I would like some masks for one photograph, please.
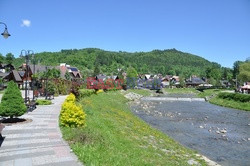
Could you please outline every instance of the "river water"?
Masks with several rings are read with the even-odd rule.
[[[183,145],[192,149],[196,150],[201,154],[222,165],[237,166],[250,166],[250,112],[226,108],[214,105],[204,101],[162,101],[148,100],[144,97],[141,101],[131,106],[134,113],[146,122],[165,133]],[[171,96],[169,97],[182,97],[184,96]],[[183,97],[191,97],[193,96],[187,95]]]

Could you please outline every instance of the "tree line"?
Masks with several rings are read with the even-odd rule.
[[[155,50],[148,52],[135,52],[133,53],[121,51],[117,52],[113,51],[107,51],[96,48],[87,48],[83,49],[72,49],[62,50],[59,52],[44,52],[35,54],[35,62],[41,64],[41,65],[56,66],[60,63],[66,63],[79,69],[84,77],[92,76],[101,73],[109,75],[117,75],[123,71],[127,71],[129,67],[133,67],[137,72],[139,74],[152,74],[173,75],[181,76],[183,78],[188,78],[194,75],[207,78],[212,84],[217,84],[221,80],[233,80],[238,74],[240,79],[248,80],[248,72],[245,72],[247,64],[242,69],[240,76],[240,66],[246,63],[248,64],[249,60],[244,61],[236,61],[233,66],[233,68],[222,67],[219,63],[211,62],[199,56],[179,51],[175,49]],[[11,63],[18,67],[26,60],[22,58],[15,58],[13,54],[9,53],[4,57],[0,53],[0,63]],[[245,73],[243,77],[243,73]]]

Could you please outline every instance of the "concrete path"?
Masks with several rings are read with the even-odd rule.
[[[5,138],[0,148],[0,166],[33,166],[37,165],[48,166],[81,166],[80,162],[78,162],[76,157],[70,149],[67,143],[63,140],[58,123],[58,119],[62,103],[65,100],[66,96],[60,96],[52,100],[53,105],[45,106],[39,106],[32,112],[27,113],[20,118],[32,119],[32,122],[21,124],[14,124],[10,126],[5,126],[5,127],[2,133],[3,137]]]

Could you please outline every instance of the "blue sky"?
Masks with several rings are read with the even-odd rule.
[[[250,0],[125,0],[121,1],[117,0],[0,0],[0,22],[5,22],[8,26],[9,33],[13,35],[6,40],[0,36],[0,52],[4,55],[10,52],[18,57],[22,49],[33,50],[34,52],[53,51],[59,51],[62,49],[78,49],[91,47],[114,51],[126,51],[130,52],[141,51],[150,51],[154,49],[166,49],[175,48],[184,52],[188,52],[218,63],[226,67],[232,67],[234,62],[237,60],[245,61],[250,55]],[[4,31],[4,26],[0,24],[0,32]]]

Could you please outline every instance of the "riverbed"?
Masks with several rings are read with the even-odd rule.
[[[152,100],[149,98],[143,98],[132,106],[131,106],[134,113],[146,122],[165,133],[186,147],[196,150],[201,154],[222,165],[236,166],[245,166],[250,165],[250,112],[227,108],[214,105],[204,101],[197,101],[189,100],[191,101],[169,100]],[[184,97],[193,97],[189,95],[177,95],[177,98]],[[172,95],[171,97],[176,97],[176,95]]]

